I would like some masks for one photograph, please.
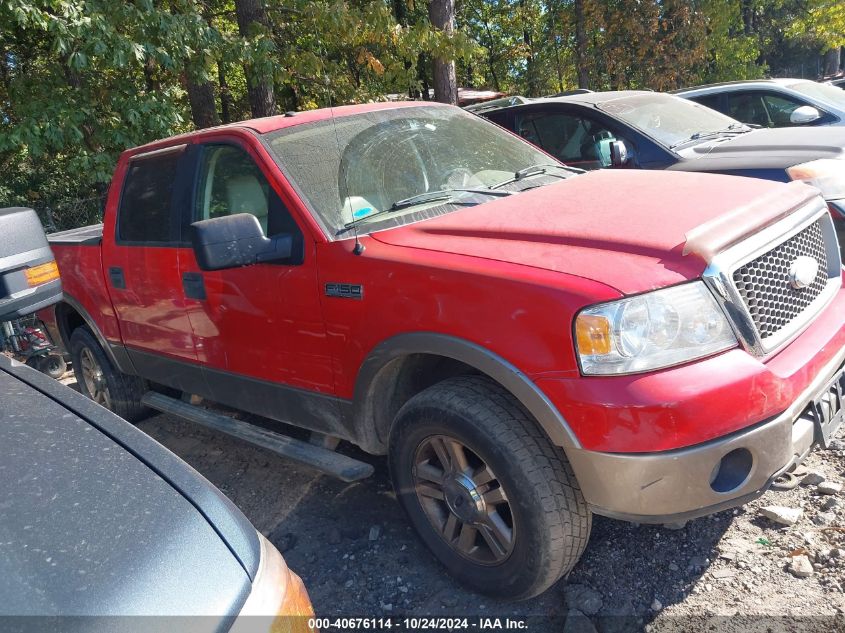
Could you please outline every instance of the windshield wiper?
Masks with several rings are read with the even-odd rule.
[[[516,192],[506,191],[494,191],[487,189],[462,188],[449,189],[425,192],[394,202],[388,207],[363,216],[345,224],[344,227],[347,228],[376,216],[382,215],[425,203],[443,200],[453,200],[454,204],[469,206],[475,205],[475,202],[463,201],[454,201],[455,193],[470,193],[495,197],[506,197],[514,194]]]
[[[514,183],[529,177],[548,173],[550,169],[557,169],[576,174],[584,173],[584,170],[554,163],[547,164],[538,164],[527,167],[515,172],[513,177],[490,186],[491,191],[506,185]],[[562,178],[567,178],[565,176],[554,174],[548,174]]]
[[[686,139],[678,142],[668,148],[673,149],[689,142],[698,140],[702,140],[721,136],[725,134],[741,134],[752,130],[750,128],[742,123],[737,122],[730,125],[725,129],[708,132],[697,132]]]
[[[450,189],[426,192],[419,194],[394,202],[387,211],[395,211],[419,204],[441,200],[448,200],[454,198],[454,193],[470,193],[498,197],[512,195],[513,192],[502,192],[492,191],[488,189],[462,188],[455,188]]]

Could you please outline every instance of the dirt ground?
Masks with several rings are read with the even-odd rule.
[[[373,478],[347,485],[290,462],[264,450],[170,416],[157,415],[138,426],[188,462],[224,492],[283,553],[290,566],[303,577],[318,616],[465,616],[524,620],[529,629],[611,633],[618,631],[845,631],[845,492],[824,495],[825,486],[806,482],[789,491],[771,491],[747,506],[693,521],[680,529],[631,524],[595,516],[590,546],[570,576],[539,597],[522,603],[500,602],[466,591],[448,576],[408,526],[391,490],[385,461],[347,448],[343,450],[376,466]],[[845,481],[845,443],[841,433],[831,450],[813,453],[805,466],[822,474],[828,483]],[[802,511],[797,523],[787,528],[762,515],[764,506],[783,506]],[[806,577],[797,577],[787,568],[803,555]]]

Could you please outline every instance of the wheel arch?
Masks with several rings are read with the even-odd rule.
[[[395,415],[404,403],[423,389],[452,376],[474,373],[485,375],[506,389],[536,421],[552,443],[565,449],[580,448],[580,444],[567,422],[548,398],[527,375],[501,356],[475,343],[456,337],[437,333],[415,332],[397,335],[378,344],[363,362],[356,380],[353,399],[355,423],[361,446],[372,453],[385,453],[389,433]]]
[[[72,297],[65,294],[62,302],[55,305],[54,310],[56,326],[63,345],[68,352],[70,351],[70,338],[74,330],[85,325],[92,333],[113,365],[121,372],[130,375],[136,375],[135,369],[123,347],[110,344],[105,338],[97,326],[96,322],[82,305]]]

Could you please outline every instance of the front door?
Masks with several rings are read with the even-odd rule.
[[[290,260],[212,272],[200,270],[192,251],[184,251],[180,261],[180,275],[196,280],[185,298],[199,362],[206,368],[206,378],[212,399],[278,419],[296,418],[304,391],[330,395],[334,389],[332,367],[318,293],[314,242],[289,211],[272,182],[272,170],[260,166],[255,155],[237,138],[223,142],[204,144],[199,151],[193,208],[193,221],[249,212],[256,216],[268,237],[290,232],[299,246]]]

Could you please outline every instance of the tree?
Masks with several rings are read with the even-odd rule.
[[[457,85],[455,63],[454,59],[450,59],[441,54],[435,56],[433,61],[434,87],[435,100],[445,103],[457,104]],[[444,33],[447,37],[451,35],[454,29],[455,17],[455,5],[454,0],[429,0],[428,10],[431,23],[434,28]]]
[[[262,117],[275,115],[276,107],[271,58],[273,49],[272,40],[268,37],[270,26],[266,11],[261,0],[235,0],[235,8],[240,35],[248,42],[244,68],[247,80],[247,88],[252,117]]]

